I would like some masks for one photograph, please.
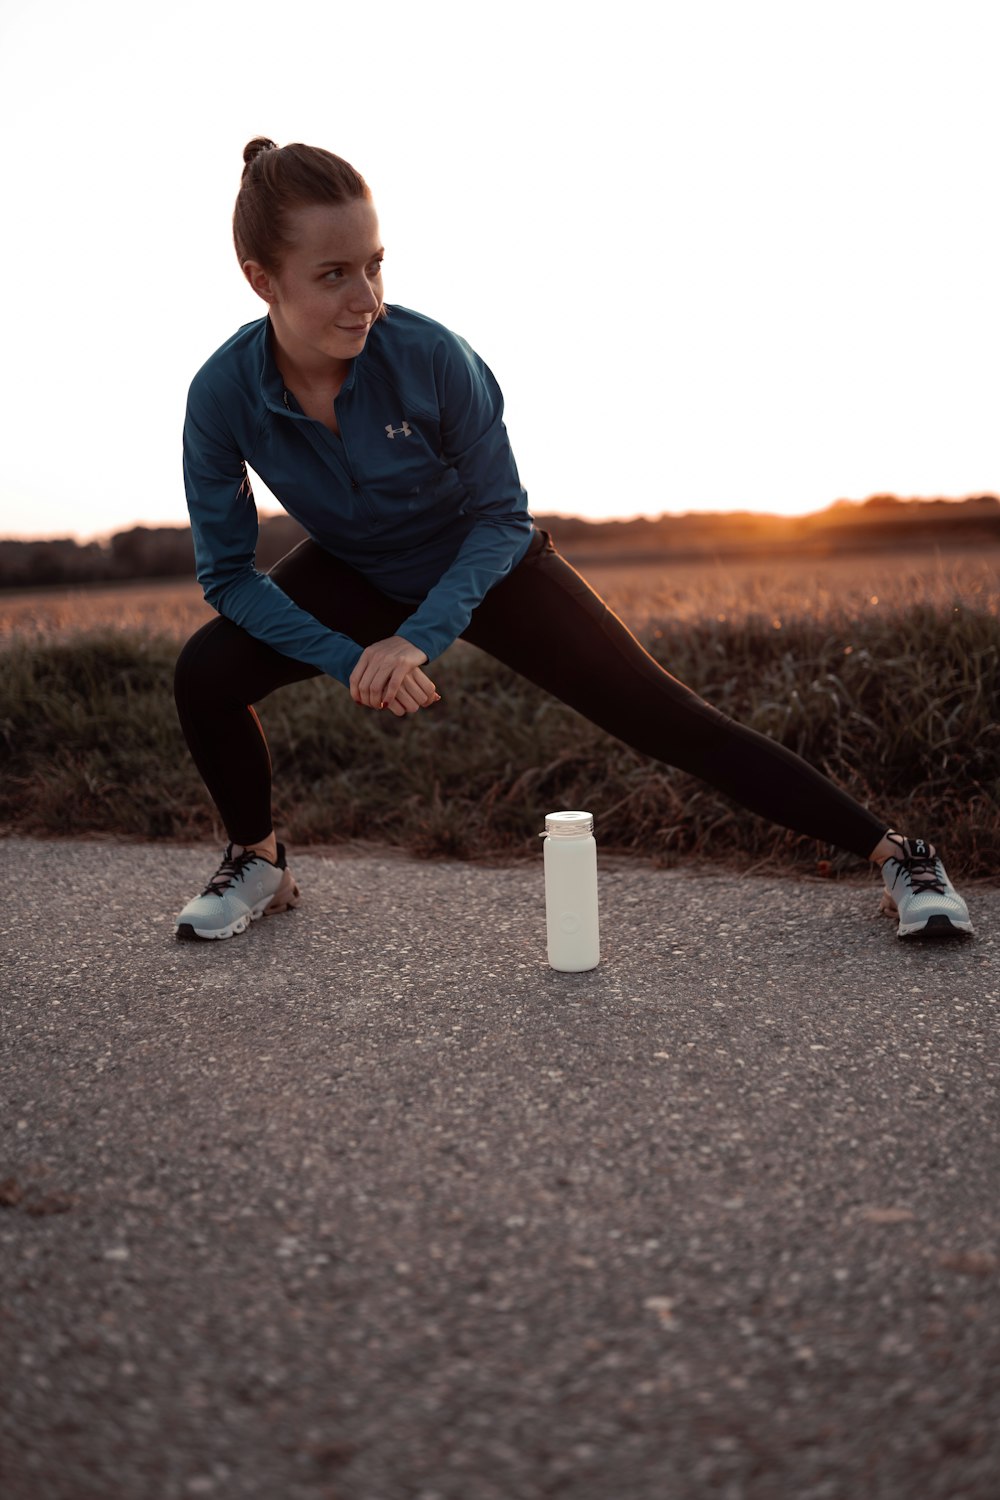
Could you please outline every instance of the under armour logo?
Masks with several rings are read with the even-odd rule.
[[[400,428],[394,428],[391,423],[386,425],[385,432],[390,439],[393,439],[395,435],[401,434],[407,437],[411,435],[411,428],[404,419]]]

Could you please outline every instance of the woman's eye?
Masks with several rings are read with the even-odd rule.
[[[342,268],[337,267],[324,274],[324,280],[333,282],[343,279],[344,273]],[[383,263],[381,259],[372,263],[368,268],[367,273],[369,277],[374,278],[380,274]]]

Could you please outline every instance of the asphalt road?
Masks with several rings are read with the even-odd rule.
[[[541,869],[416,863],[372,854],[297,857],[303,906],[218,945],[176,943],[170,918],[215,868],[217,850],[5,840],[0,1218],[0,1488],[6,1500],[696,1500],[995,1499],[1000,1490],[1000,889],[967,891],[978,936],[952,945],[903,945],[877,910],[876,886],[651,871],[639,862],[602,865],[603,964],[589,975],[556,975],[544,962]]]

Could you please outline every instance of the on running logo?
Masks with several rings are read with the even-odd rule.
[[[400,428],[394,428],[391,423],[385,426],[385,432],[389,439],[393,439],[398,434],[408,437],[411,435],[411,428],[404,419]]]

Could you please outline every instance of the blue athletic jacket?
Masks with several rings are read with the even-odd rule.
[[[317,543],[358,570],[388,596],[415,607],[397,632],[433,659],[462,632],[485,593],[520,561],[530,543],[532,522],[502,419],[503,398],[491,371],[463,339],[427,317],[393,305],[372,328],[335,401],[340,436],[303,414],[284,386],[270,347],[267,316],[243,327],[205,362],[190,386],[184,429],[184,475],[199,579],[206,599],[216,610],[283,654],[311,664],[346,683],[362,651],[356,642],[321,625],[254,565],[258,518],[246,469],[247,463]]]

